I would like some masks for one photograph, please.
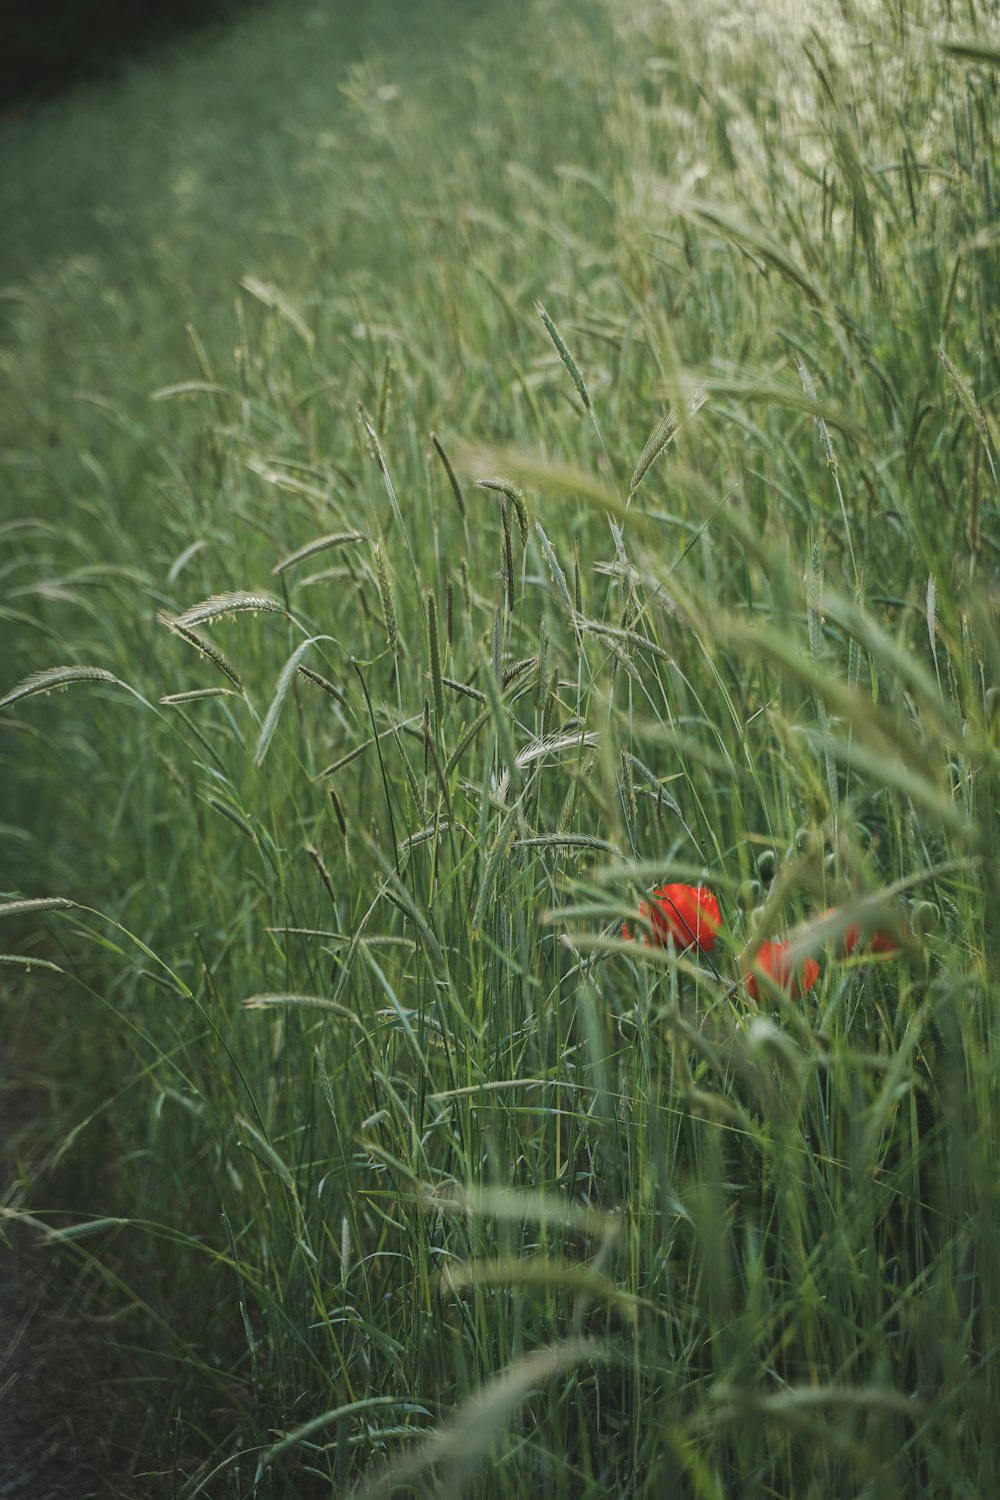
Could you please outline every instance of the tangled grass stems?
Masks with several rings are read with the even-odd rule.
[[[129,1328],[142,1442],[182,1493],[288,1495],[418,1482],[494,1496],[714,1494],[835,1493],[986,1493],[996,1474],[998,1226],[994,1174],[997,849],[994,360],[992,18],[973,5],[967,38],[930,48],[916,3],[823,17],[822,37],[776,9],[665,5],[625,14],[543,0],[512,29],[505,4],[463,19],[446,63],[426,6],[393,13],[381,47],[349,51],[346,13],[312,16],[309,33],[256,14],[218,53],[220,92],[180,74],[197,140],[178,134],[171,191],[134,199],[135,235],[26,269],[6,310],[5,482],[21,514],[3,533],[11,682],[2,717],[6,1017],[16,1040],[31,1018],[50,1078],[52,1150],[33,1194],[80,1201],[58,1254],[93,1247],[74,1291],[81,1312]],[[263,133],[252,183],[218,157],[213,111],[249,94],[249,36],[264,38],[286,130]],[[621,935],[670,883],[709,890],[720,914],[709,958]],[[73,139],[49,116],[21,132],[14,181],[47,160],[65,202],[78,192]],[[142,137],[128,87],[73,114],[81,143]],[[208,232],[206,183],[224,184],[233,234]],[[809,985],[769,984],[755,959],[769,943],[772,978],[815,964]],[[495,471],[496,506],[470,504],[476,478]],[[124,711],[118,682],[170,713]],[[336,91],[312,54],[345,58]],[[261,207],[270,181],[285,184],[286,206]]]

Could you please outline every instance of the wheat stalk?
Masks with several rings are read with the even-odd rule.
[[[0,700],[0,710],[29,697],[41,694],[47,694],[56,689],[62,689],[72,684],[86,682],[104,682],[123,688],[137,697],[141,696],[106,669],[86,666],[67,666],[48,669],[31,674]]]
[[[456,502],[460,517],[464,521],[466,512],[464,500],[458,480],[448,456],[435,433],[431,433],[431,440],[435,450],[444,468]]]
[[[342,706],[347,704],[347,696],[324,676],[314,670],[299,663],[297,670],[302,678],[312,683]]]
[[[189,630],[193,627],[211,622],[223,617],[233,617],[240,612],[289,614],[285,605],[270,595],[246,591],[237,591],[212,596],[176,616],[160,616],[170,628],[180,631]]]
[[[432,683],[435,711],[439,724],[443,721],[444,707],[443,684],[436,598],[432,589],[427,591],[427,614],[428,636]]]
[[[553,580],[562,599],[571,615],[574,611],[574,606],[566,576],[557,559],[551,544],[540,522],[536,519],[535,527],[542,549],[543,554]]]
[[[50,910],[61,910],[74,908],[77,903],[65,898],[45,897],[17,899],[0,903],[0,917]]]
[[[529,518],[527,506],[523,492],[510,480],[500,477],[476,480],[476,488],[499,493],[508,500],[514,509],[523,545],[526,545],[529,526]]]
[[[398,624],[392,588],[391,575],[384,540],[381,534],[371,544],[371,551],[376,581],[381,602],[384,625],[388,644],[394,655],[398,655],[399,647]]]
[[[581,372],[560,334],[554,322],[540,301],[535,301],[535,308],[562,362],[573,382],[587,411],[592,414],[593,410],[592,402]]]
[[[244,691],[243,682],[237,670],[218,646],[196,629],[179,624],[177,619],[164,612],[160,612],[158,618],[161,623],[211,661],[228,679],[242,695]]]
[[[262,764],[273,737],[282,708],[298,669],[302,657],[311,646],[322,641],[331,643],[332,637],[322,635],[308,638],[295,649],[285,664],[279,676],[275,691],[259,733],[254,755],[255,763],[258,767]]]
[[[237,696],[232,690],[220,687],[213,687],[201,689],[194,689],[163,696],[159,700],[160,706],[172,706],[227,696]]]
[[[364,540],[364,533],[357,531],[347,531],[327,535],[313,540],[278,562],[272,569],[272,575],[277,575],[322,551]]]

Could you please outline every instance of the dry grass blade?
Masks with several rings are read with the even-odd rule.
[[[644,860],[628,859],[596,868],[590,877],[597,886],[624,886],[630,882],[667,884],[673,882],[704,883],[705,865],[677,859],[657,858]],[[714,890],[736,892],[740,882],[736,875],[713,870],[711,880]],[[545,914],[543,920],[561,920],[564,915],[560,910]]]
[[[934,576],[929,574],[926,592],[926,619],[929,642],[935,665],[937,662],[936,615],[936,586]]]

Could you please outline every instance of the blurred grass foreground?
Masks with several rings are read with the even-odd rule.
[[[225,35],[0,125],[0,447],[2,451],[2,1027],[6,1086],[36,1077],[33,1158],[5,1188],[4,1217],[41,1241],[75,1315],[105,1330],[126,1381],[106,1399],[138,1493],[224,1500],[319,1496],[796,1497],[984,1496],[1000,1474],[1000,864],[998,8],[993,0],[842,0],[838,7],[624,0],[324,5],[286,2],[258,9]]]

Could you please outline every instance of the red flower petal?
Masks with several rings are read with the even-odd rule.
[[[649,938],[645,931],[639,929],[634,934],[627,924],[623,922],[622,927],[622,936],[625,941],[641,941],[645,946],[649,947]],[[649,916],[649,909],[646,902],[641,902],[639,908],[640,915],[645,918]]]
[[[905,921],[900,917],[895,929],[877,929],[869,934],[864,945],[869,952],[876,953],[888,953],[898,951],[904,944],[907,933]],[[848,956],[854,954],[862,944],[862,929],[859,924],[851,924],[844,931],[840,952]],[[836,908],[831,908],[822,913],[823,918],[837,915]]]
[[[855,923],[846,927],[840,939],[839,948],[840,954],[846,956],[853,954],[860,940],[860,926]],[[823,911],[820,915],[820,920],[836,917],[839,913],[837,908],[831,907]]]
[[[666,946],[671,939],[678,950],[683,951],[694,946],[706,954],[712,948],[721,925],[721,916],[717,899],[707,887],[672,884],[654,889],[650,913],[654,940],[660,946]]]
[[[791,961],[789,944],[764,942],[754,956],[754,965],[778,987],[788,991],[792,998],[797,998],[806,993],[815,984],[820,972],[819,964],[814,958],[806,956],[801,959],[796,970]],[[754,999],[760,998],[756,974],[750,972],[743,977],[749,995]]]
[[[872,953],[888,953],[898,951],[902,946],[906,936],[906,927],[901,919],[895,931],[881,929],[877,930],[872,934],[869,946]]]

